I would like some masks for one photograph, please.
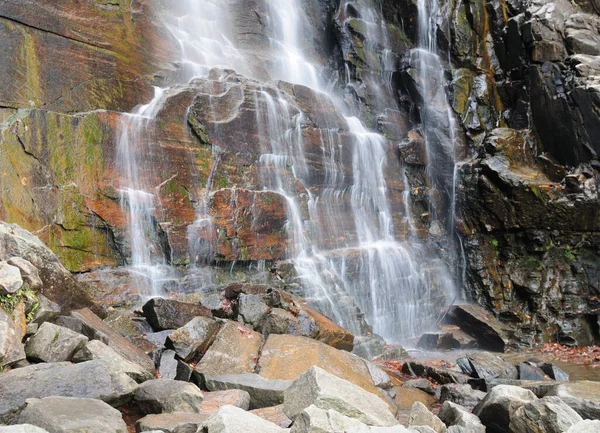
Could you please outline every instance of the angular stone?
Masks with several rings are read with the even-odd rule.
[[[114,406],[120,405],[128,401],[137,387],[135,381],[121,371],[116,371],[103,360],[94,360],[77,364],[72,364],[65,362],[59,363],[37,364],[3,373],[0,383],[0,422],[11,418],[13,410],[23,405],[28,398],[42,398],[52,396],[57,396],[100,399]]]
[[[564,383],[555,386],[548,391],[547,395],[560,397],[563,401],[577,412],[581,416],[585,419],[600,419],[600,382],[592,381],[574,381],[576,382]]]
[[[171,335],[175,331],[171,330],[166,330],[162,331],[149,333],[144,335],[144,338],[152,344],[158,349],[166,348],[166,343],[167,337]]]
[[[157,298],[153,298],[146,303],[142,308],[146,318],[155,331],[160,331],[170,329],[176,329],[182,327],[197,316],[212,317],[211,311],[199,304],[183,302],[171,299]]]
[[[523,362],[518,364],[517,363],[518,377],[519,380],[528,380],[537,381],[552,380],[544,372],[543,370],[535,366],[525,362]]]
[[[558,397],[554,396],[549,396],[524,405],[517,409],[510,420],[509,428],[511,432],[518,433],[562,433],[578,422],[583,421],[582,417]]]
[[[411,410],[409,421],[409,427],[418,426],[428,426],[432,428],[435,432],[440,433],[445,433],[447,428],[445,424],[436,416],[428,410],[426,406],[419,402],[415,402]]]
[[[201,413],[206,414],[214,414],[222,407],[228,405],[238,407],[244,410],[248,410],[250,406],[250,395],[245,391],[237,389],[233,389],[229,390],[209,392],[205,392],[201,408]]]
[[[136,422],[136,432],[143,432],[160,431],[166,433],[196,433],[204,424],[211,415],[200,413],[172,412],[174,413],[153,414],[147,415]]]
[[[266,336],[273,334],[280,334],[301,335],[300,322],[298,318],[288,311],[280,308],[272,308],[265,316],[260,326],[260,331]]]
[[[391,389],[393,386],[390,376],[378,366],[374,362],[367,361],[366,363],[372,379],[375,386],[382,389]]]
[[[506,362],[500,357],[490,353],[484,352],[472,352],[466,355],[469,362],[473,377],[483,379],[518,379],[518,371],[513,365]],[[463,368],[460,363],[457,362],[461,369]],[[467,373],[464,369],[463,372]]]
[[[247,373],[245,374],[216,376],[214,377],[205,377],[205,387],[211,391],[234,389],[239,389],[248,392],[250,396],[250,407],[253,409],[275,406],[283,403],[284,399],[284,393],[294,381],[288,380],[282,380],[268,379],[256,374]]]
[[[23,336],[19,325],[12,319],[14,318],[1,307],[0,308],[0,366],[10,365],[16,363],[25,359],[26,357],[23,344],[21,343]]]
[[[39,361],[48,362],[57,362],[70,360],[76,352],[82,348],[88,340],[85,336],[74,332],[67,328],[61,327],[45,321],[39,328],[37,333],[28,339],[25,345],[25,351],[28,358]]]
[[[312,405],[303,410],[295,419],[290,433],[310,433],[331,432],[346,431],[351,428],[365,426],[359,420],[345,416],[331,409],[327,410],[321,409]]]
[[[356,385],[333,375],[316,366],[311,368],[303,374],[286,390],[284,400],[284,411],[290,419],[294,419],[307,407],[314,405],[321,409],[327,410],[332,409],[351,418],[355,418],[368,425],[381,426],[391,426],[397,423],[387,404],[376,395],[368,392]]]
[[[174,412],[184,412],[199,413],[203,399],[203,395],[196,385],[190,383],[167,379],[157,379],[145,382],[139,386],[134,395],[134,400],[142,411],[147,414],[153,413]]]
[[[116,371],[121,371],[126,374],[137,382],[143,382],[152,379],[153,375],[140,367],[124,358],[111,348],[105,344],[98,340],[91,340],[86,343],[84,347],[77,352],[73,357],[73,362],[82,362],[96,359],[103,360],[109,364]]]
[[[286,430],[249,412],[247,412],[242,409],[232,406],[223,406],[219,411],[209,418],[204,424],[204,431],[207,433],[239,433],[250,432],[273,433],[285,433]]]
[[[527,381],[504,379],[491,379],[483,381],[483,386],[481,387],[482,383],[479,381],[480,388],[489,391],[495,387],[501,385],[507,385],[516,386],[532,391],[539,399],[549,394],[549,391],[555,387],[556,383],[552,381]]]
[[[553,364],[549,363],[543,363],[539,366],[544,373],[545,373],[551,378],[557,381],[569,381],[569,375],[561,369]]]
[[[498,321],[493,315],[482,307],[477,305],[462,305],[458,306],[454,306],[450,309],[449,314],[455,324],[468,334],[476,338],[480,348],[495,351],[504,352],[505,348],[509,341],[507,334],[507,326]]]
[[[176,380],[177,376],[178,362],[176,358],[176,353],[172,350],[164,350],[160,356],[159,371],[160,377],[163,379],[169,379]]]
[[[470,377],[460,372],[448,369],[435,367],[420,363],[411,361],[406,361],[402,367],[402,372],[409,375],[413,376],[426,377],[440,384],[465,384],[469,382]]]
[[[478,417],[469,412],[464,407],[446,400],[441,407],[438,416],[442,422],[444,422],[447,427],[455,426],[462,427],[473,433],[485,433],[486,429],[481,422]]]
[[[32,424],[43,428],[52,433],[68,433],[78,431],[90,433],[127,433],[127,427],[120,412],[102,401],[94,399],[73,398],[65,397],[48,397],[41,399],[28,399],[25,408],[18,417],[18,422]]]
[[[276,406],[252,410],[250,412],[258,416],[283,428],[288,428],[291,426],[292,422],[285,414],[283,410],[283,405]]]
[[[398,409],[410,410],[413,406],[415,402],[419,402],[430,408],[434,406],[437,402],[435,397],[419,389],[414,388],[400,387],[393,387],[394,393],[393,400]]]
[[[50,433],[45,430],[39,427],[29,424],[17,424],[19,425],[4,426],[0,426],[0,433]]]
[[[269,308],[264,301],[262,295],[241,294],[238,299],[239,316],[243,319],[239,321],[250,327],[257,327],[265,315],[269,310]]]
[[[214,342],[196,366],[194,370],[206,377],[211,377],[229,374],[234,374],[253,373],[255,369],[260,351],[263,341],[262,335],[236,322],[231,321],[227,321],[222,327],[215,338]]]
[[[565,433],[596,433],[600,432],[600,420],[585,420],[577,423],[571,426]]]
[[[422,379],[413,379],[405,381],[402,385],[402,387],[407,388],[413,388],[418,389],[427,393],[433,395],[435,394],[435,390],[433,386],[429,380],[421,378]]]
[[[173,350],[183,359],[188,362],[198,358],[206,351],[212,342],[219,328],[218,322],[211,318],[199,316],[191,320],[182,327],[172,332],[168,337],[165,344],[169,348]]]
[[[8,264],[19,268],[23,282],[31,289],[36,291],[40,289],[43,284],[40,278],[39,273],[36,267],[30,262],[20,257],[13,257],[6,261]]]
[[[479,417],[483,425],[485,425],[488,433],[503,433],[507,431],[511,420],[517,410],[524,405],[537,400],[537,397],[530,391],[519,387],[507,385],[499,385],[491,390],[486,396],[473,410],[473,414]]]
[[[0,260],[0,295],[13,294],[23,286],[23,282],[19,268],[15,266],[10,265],[6,262]]]
[[[486,395],[486,393],[482,391],[474,389],[469,385],[452,384],[441,385],[439,399],[441,404],[448,401],[459,405],[469,409],[472,409],[480,403]]]
[[[51,301],[39,292],[38,296],[38,306],[32,318],[31,322],[40,325],[44,322],[48,321],[52,321],[58,317],[61,313],[61,309],[59,305]]]

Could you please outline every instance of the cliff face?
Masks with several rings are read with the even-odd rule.
[[[288,84],[268,74],[272,58],[267,4],[260,0],[232,0],[235,45],[253,54],[247,74],[224,71],[173,88],[132,154],[149,162],[139,173],[162,204],[153,217],[157,245],[172,263],[183,264],[205,255],[222,262],[286,260],[293,238],[285,196],[261,190],[274,169],[286,180],[297,167],[265,157],[271,131],[257,128],[258,105],[281,99],[287,103],[274,109],[279,123],[297,130],[311,174],[311,186],[296,184],[300,218],[310,214],[311,197],[323,193],[331,183],[348,189],[355,182],[351,149],[358,146],[334,104],[350,106],[367,126],[385,136],[385,178],[395,237],[427,240],[451,266],[466,297],[488,307],[504,321],[518,324],[515,340],[527,346],[551,339],[583,345],[597,339],[600,280],[600,201],[598,193],[600,138],[600,22],[596,0],[573,3],[567,1],[471,0],[428,2],[433,15],[431,27],[441,62],[419,48],[419,7],[414,0],[382,0],[376,9],[386,24],[375,31],[352,1],[344,6],[333,0],[304,1],[310,31],[304,38],[304,49],[337,80],[341,101],[332,102],[306,86]],[[170,63],[180,48],[160,22],[161,12],[148,2],[0,0],[0,57],[9,61],[0,62],[0,219],[17,223],[40,236],[71,271],[80,272],[127,263],[131,254],[126,234],[128,216],[119,196],[120,175],[115,145],[127,124],[121,115],[152,98],[152,85],[164,86],[175,79],[180,65]],[[357,240],[351,199],[347,197],[334,202],[336,219],[320,213],[319,248],[334,249]],[[212,225],[197,225],[199,212],[212,220]],[[452,243],[454,225],[462,240]],[[422,78],[435,76],[435,86]]]

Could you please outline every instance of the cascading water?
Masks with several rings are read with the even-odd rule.
[[[311,27],[299,0],[272,0],[259,19],[269,37],[267,53],[253,54],[247,49],[236,46],[233,30],[233,11],[228,10],[228,1],[188,0],[168,9],[164,22],[182,47],[177,82],[186,83],[195,77],[214,77],[214,67],[222,70],[217,80],[224,95],[248,77],[247,86],[255,88],[253,103],[256,110],[256,134],[260,139],[260,188],[284,196],[287,206],[289,246],[288,253],[307,299],[356,335],[367,335],[371,330],[392,342],[405,341],[432,327],[440,309],[453,295],[454,288],[442,262],[431,254],[426,242],[399,242],[403,228],[394,225],[394,212],[402,212],[411,234],[415,231],[410,208],[409,194],[404,194],[404,210],[391,209],[386,168],[390,165],[391,144],[385,137],[367,129],[357,116],[364,110],[343,103],[339,82],[335,91],[336,76],[327,76],[325,67],[306,54],[311,50],[304,44]],[[140,269],[162,268],[168,261],[164,254],[150,254],[153,250],[150,233],[157,232],[156,214],[160,212],[160,202],[150,186],[141,184],[138,172],[148,162],[131,148],[143,148],[142,132],[171,92],[169,88],[158,92],[151,103],[124,117],[127,124],[119,142],[123,197],[128,203],[133,267]],[[395,64],[388,46],[387,29],[380,12],[367,1],[346,2],[340,9],[340,20],[363,20],[367,29],[364,49],[381,60],[380,75],[369,82],[381,110],[395,104],[390,83]],[[213,146],[213,168],[197,206],[197,219],[189,228],[190,252],[194,262],[210,262],[211,246],[197,241],[199,231],[211,231],[207,194],[213,189],[213,174],[220,161],[220,150]],[[309,119],[290,96],[293,85],[307,86],[318,107],[334,107],[316,119]],[[316,130],[321,146],[323,175],[306,158],[305,134]],[[348,68],[346,87],[358,89],[363,85]],[[343,15],[350,2],[353,6],[352,17]],[[265,81],[265,76],[286,83],[277,85]],[[408,182],[403,170],[400,176],[407,190]],[[353,220],[343,219],[348,208],[353,216]],[[160,294],[160,287],[154,287],[152,294]],[[241,75],[233,77],[230,69]],[[233,188],[232,201],[237,196]]]

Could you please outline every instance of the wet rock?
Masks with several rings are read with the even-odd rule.
[[[144,413],[185,412],[199,413],[203,399],[203,395],[196,385],[190,383],[167,379],[157,379],[145,382],[139,386],[134,395],[134,399],[137,404]]]
[[[363,423],[356,419],[345,416],[331,409],[327,410],[321,409],[314,405],[311,405],[303,410],[295,419],[290,433],[307,433],[328,432],[347,431],[355,427],[365,426]]]
[[[519,363],[516,367],[519,374],[518,379],[523,380],[541,381],[546,380],[550,380],[550,378],[545,374],[543,370],[535,366],[528,363],[522,362],[524,363]]]
[[[560,397],[563,401],[577,412],[581,416],[585,419],[600,419],[600,382],[590,381],[577,381],[573,382],[559,384],[553,387],[548,391],[547,395]]]
[[[561,433],[567,430],[573,425],[583,420],[579,415],[558,397],[550,396],[532,402],[524,405],[517,409],[511,418],[509,428],[513,433]]]
[[[25,351],[28,358],[39,361],[50,362],[68,361],[72,358],[74,354],[84,346],[88,340],[85,336],[74,332],[67,328],[62,327],[46,322],[41,325],[36,334],[29,338],[25,345]]]
[[[431,333],[427,333],[422,335],[417,343],[417,347],[420,348],[432,350],[432,349],[436,349],[437,347],[438,340],[440,335],[439,334]]]
[[[253,409],[275,406],[283,403],[284,399],[284,393],[291,385],[294,382],[290,380],[283,380],[267,379],[257,374],[245,373],[247,374],[228,375],[209,377],[205,376],[205,386],[211,391],[235,389],[243,390],[249,393],[250,397],[250,407]]]
[[[215,414],[206,421],[204,425],[204,430],[208,433],[240,433],[248,431],[252,431],[268,433],[285,433],[286,430],[249,412],[233,406],[224,406]]]
[[[222,407],[228,405],[238,407],[244,410],[249,410],[251,400],[249,392],[238,389],[229,389],[231,390],[207,392],[203,393],[204,397],[201,408],[201,413],[206,414],[214,414]]]
[[[3,366],[10,365],[18,362],[24,360],[26,356],[23,344],[21,342],[24,336],[22,328],[1,306],[0,308],[0,365]],[[24,316],[22,320],[24,323]]]
[[[7,260],[8,264],[19,268],[23,282],[28,288],[36,291],[40,289],[43,285],[38,272],[37,268],[30,262],[20,257],[13,257]]]
[[[192,319],[182,327],[172,332],[168,337],[166,341],[166,347],[174,350],[178,356],[188,362],[200,358],[202,354],[206,351],[212,342],[219,328],[219,323],[208,317],[199,316]]]
[[[0,295],[13,294],[23,286],[23,281],[21,277],[21,273],[19,269],[15,266],[10,265],[6,262],[2,261],[0,263]]]
[[[461,343],[450,333],[439,334],[435,333],[428,333],[422,335],[417,344],[417,347],[430,350],[448,350],[457,349],[461,347]]]
[[[520,407],[537,400],[537,398],[531,391],[518,387],[507,385],[500,385],[493,388],[479,404],[473,409],[473,414],[479,417],[483,425],[485,425],[488,433],[502,433],[507,431],[512,418]]]
[[[443,423],[448,427],[455,426],[464,428],[475,433],[485,433],[486,429],[481,422],[478,417],[469,412],[463,407],[450,401],[445,401],[442,405],[438,416]]]
[[[229,374],[234,374],[253,373],[255,369],[260,351],[263,341],[262,335],[236,322],[231,321],[227,321],[221,328],[215,338],[214,342],[207,351],[195,368],[195,371],[206,377],[211,377]]]
[[[433,395],[435,394],[435,390],[433,386],[429,380],[421,378],[422,379],[413,379],[405,381],[402,385],[402,387],[407,388],[413,388],[418,389],[427,393]]]
[[[182,327],[194,318],[198,316],[211,317],[212,315],[210,310],[198,304],[188,303],[170,299],[158,298],[153,298],[146,303],[142,309],[147,320],[155,331],[160,331],[170,329],[176,329]]]
[[[312,405],[325,410],[332,409],[344,415],[355,418],[368,425],[383,426],[389,426],[398,424],[385,402],[375,395],[368,392],[356,385],[335,376],[318,367],[312,367],[303,374],[286,390],[284,400],[284,412],[291,419],[295,419],[303,410]]]
[[[553,379],[557,381],[569,381],[569,375],[559,368],[553,364],[549,363],[543,363],[539,365],[539,366],[543,372]]]
[[[460,384],[465,384],[469,381],[470,377],[460,372],[448,369],[435,367],[411,361],[408,361],[403,364],[402,371],[405,374],[413,376],[426,377],[440,384],[449,384],[453,383]]]
[[[90,398],[102,400],[113,406],[118,406],[128,401],[137,387],[136,382],[123,372],[114,369],[103,360],[94,360],[77,364],[71,364],[66,362],[58,363],[37,364],[3,373],[0,383],[0,393],[2,397],[0,401],[0,422],[10,419],[14,410],[23,405],[28,398],[42,398],[52,396],[58,396],[80,398]],[[36,386],[31,386],[32,382]]]
[[[440,402],[443,403],[447,401],[457,404],[469,409],[472,409],[479,404],[486,394],[485,392],[473,389],[470,385],[451,384],[441,385],[440,392]]]
[[[458,326],[468,334],[474,336],[477,340],[480,348],[495,351],[504,352],[505,348],[509,341],[507,334],[507,327],[496,319],[493,315],[482,307],[477,305],[462,305],[450,307],[449,315]]]
[[[458,363],[464,373],[468,373],[470,371],[473,377],[483,379],[518,379],[518,370],[512,365],[504,361],[503,359],[496,355],[484,352],[471,352],[466,357],[470,366],[469,370],[463,369],[463,363]]]
[[[52,433],[66,433],[75,431],[127,433],[127,427],[120,412],[102,401],[94,399],[59,397],[47,397],[42,399],[28,399],[25,407],[18,417],[18,422],[36,425]]]
[[[277,405],[279,406],[270,407],[259,409],[251,410],[250,412],[257,416],[275,424],[283,428],[288,428],[291,426],[292,422],[285,414],[283,410],[283,405]]]
[[[161,431],[165,433],[196,433],[204,424],[210,416],[210,414],[178,412],[171,413],[155,414],[147,415],[136,422],[136,432],[142,432]]]
[[[269,308],[264,301],[262,295],[253,295],[241,294],[238,299],[239,314],[242,318],[241,322],[248,326],[253,328],[258,325],[269,310]]]
[[[428,426],[432,428],[435,432],[440,433],[445,433],[447,429],[445,424],[436,416],[428,410],[426,406],[419,402],[415,402],[411,410],[409,421],[409,427],[418,426]]]
[[[44,322],[48,322],[52,321],[58,317],[61,313],[61,309],[59,305],[51,301],[42,294],[38,294],[38,306],[32,318],[31,322],[40,325]]]

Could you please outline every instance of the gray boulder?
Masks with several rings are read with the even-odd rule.
[[[432,395],[436,394],[432,384],[429,380],[421,378],[422,379],[413,379],[405,381],[402,385],[405,388],[411,388],[418,389]],[[442,388],[448,386],[452,386],[452,385],[443,385]],[[460,385],[453,385],[458,387]]]
[[[38,295],[38,308],[36,309],[31,322],[40,325],[44,322],[52,321],[58,317],[61,313],[61,309],[59,305],[51,301],[39,292]]]
[[[469,412],[464,407],[449,401],[447,401],[442,404],[438,415],[441,421],[445,423],[447,427],[455,426],[462,427],[473,433],[485,433],[486,429],[477,416]]]
[[[364,426],[366,425],[356,419],[345,416],[333,410],[324,410],[312,405],[303,410],[295,419],[291,429],[290,433],[310,433],[333,432],[339,432],[346,431],[351,428]]]
[[[166,379],[158,379],[145,382],[139,386],[135,393],[134,398],[139,407],[144,413],[183,412],[199,413],[203,399],[203,395],[197,386],[191,383]]]
[[[519,387],[508,385],[500,385],[493,388],[479,404],[475,408],[473,412],[481,421],[486,427],[488,433],[505,433],[508,429],[512,417],[517,410],[524,405],[537,400],[537,397],[530,391]]]
[[[145,416],[136,422],[136,432],[152,432],[175,433],[197,433],[210,416],[210,415],[199,413],[173,412],[175,413],[152,414]]]
[[[168,336],[174,332],[173,330],[165,330],[163,331],[153,332],[145,334],[144,338],[157,347],[157,349],[162,349],[166,347],[166,341]]]
[[[0,261],[0,295],[13,294],[23,286],[23,282],[19,268],[11,265],[4,261]]]
[[[165,344],[166,347],[173,350],[183,359],[189,362],[197,358],[208,349],[214,338],[219,328],[218,322],[213,319],[208,317],[198,316],[191,320],[182,327],[172,332],[167,338]]]
[[[213,391],[235,389],[243,390],[249,393],[250,397],[250,408],[253,409],[276,406],[283,403],[285,391],[292,385],[293,381],[268,379],[253,373],[248,373],[244,374],[216,376],[217,377],[205,377],[205,385],[208,390]]]
[[[573,425],[568,429],[566,433],[600,433],[600,420],[583,420]]]
[[[600,419],[600,382],[592,381],[573,381],[575,382],[562,383],[555,386],[548,391],[547,395],[560,397],[563,401],[577,412],[581,416],[585,419]]]
[[[164,350],[160,356],[159,369],[160,377],[164,379],[169,379],[176,380],[177,378],[178,360],[176,359],[176,355],[175,351],[171,350]]]
[[[51,433],[69,433],[74,432],[97,433],[127,433],[127,427],[120,412],[102,401],[94,399],[88,399],[61,397],[48,397],[41,399],[31,399],[27,400],[26,406],[19,416],[18,422],[31,424],[41,427]]]
[[[209,433],[244,433],[249,432],[272,433],[285,433],[289,431],[282,428],[251,413],[239,408],[232,406],[223,406],[211,417],[204,423],[204,432]]]
[[[498,356],[487,352],[470,352],[466,357],[470,368],[466,367],[465,366],[464,362],[456,362],[463,371],[463,373],[468,374],[475,378],[486,379],[519,379],[519,373],[515,367]]]
[[[377,396],[368,392],[354,384],[339,378],[317,367],[313,366],[299,377],[284,393],[284,413],[293,420],[306,408],[312,405],[325,410],[332,409],[344,415],[355,418],[368,425],[379,426],[391,426],[397,423],[387,404]]]
[[[26,357],[23,344],[21,342],[24,332],[13,319],[13,317],[0,306],[0,366],[11,365],[25,359]]]
[[[23,258],[19,257],[13,257],[6,261],[8,264],[13,266],[19,268],[22,280],[28,287],[33,290],[37,290],[41,288],[43,284],[39,275],[38,269],[29,261]]]
[[[212,317],[211,311],[199,304],[183,302],[171,299],[157,298],[153,298],[146,303],[142,308],[145,316],[149,323],[155,331],[159,331],[179,328],[183,326],[195,317],[199,316]]]
[[[81,398],[92,398],[104,401],[114,406],[120,405],[128,401],[137,387],[136,382],[123,372],[117,370],[102,360],[95,360],[77,364],[73,364],[65,362],[59,363],[37,364],[9,371],[3,374],[0,383],[0,422],[5,422],[13,416],[15,410],[19,408],[30,398],[42,398],[52,396],[59,396]]]
[[[28,339],[25,345],[25,351],[28,358],[39,361],[48,362],[57,362],[70,360],[76,352],[82,348],[88,340],[88,338],[69,329],[45,321],[39,328],[37,333]]]
[[[575,424],[583,420],[579,415],[558,397],[554,396],[549,396],[524,405],[516,410],[510,421],[509,428],[512,433],[562,433],[566,431]]]
[[[43,429],[30,424],[17,424],[19,425],[4,426],[0,426],[0,433],[49,433]]]
[[[425,405],[419,402],[415,402],[412,407],[410,414],[409,421],[409,427],[420,426],[426,426],[430,427],[437,433],[446,433],[447,428],[443,421],[435,415],[429,411]]]
[[[470,409],[472,409],[480,403],[486,395],[485,392],[473,389],[470,385],[452,384],[448,384],[440,386],[440,402],[443,403],[449,401]]]
[[[551,378],[557,381],[569,381],[569,375],[561,369],[555,365],[550,363],[543,363],[539,365],[542,370],[546,374]]]
[[[239,320],[246,325],[254,328],[257,327],[269,310],[269,308],[264,301],[262,295],[252,294],[241,294],[238,299],[239,305],[239,317],[240,315],[242,320]]]

